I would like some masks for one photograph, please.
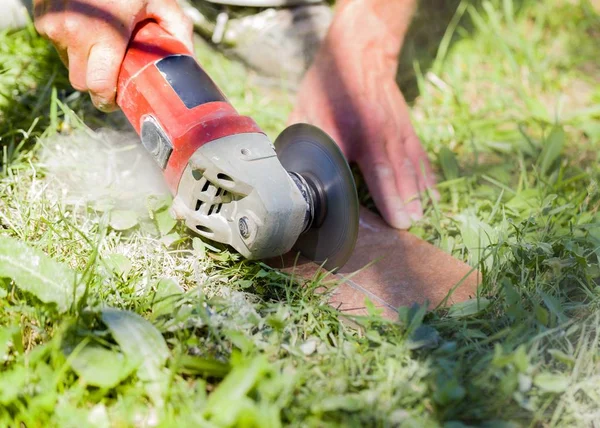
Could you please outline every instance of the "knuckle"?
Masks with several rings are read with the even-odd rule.
[[[87,90],[86,86],[79,77],[80,76],[71,75],[69,79],[71,85],[75,90],[80,91],[85,91]]]
[[[76,16],[67,15],[64,19],[63,24],[63,30],[65,35],[70,38],[75,37],[81,37],[82,32],[80,30],[80,17]]]
[[[51,19],[43,19],[38,21],[37,20],[36,29],[39,33],[39,34],[50,40],[54,42],[63,38],[63,29],[59,22],[55,20]]]
[[[86,82],[88,89],[91,93],[106,97],[111,97],[116,90],[116,81],[118,74],[118,68],[120,65],[120,59],[117,55],[116,48],[112,43],[108,45],[96,45],[92,47],[88,61],[88,70],[86,78]]]
[[[193,22],[190,17],[189,17],[185,14],[181,13],[181,24],[185,32],[190,34],[189,35],[191,36],[193,31]]]
[[[411,130],[406,137],[404,142],[406,146],[413,147],[419,147],[421,146],[421,142],[419,138],[416,133],[412,130]]]

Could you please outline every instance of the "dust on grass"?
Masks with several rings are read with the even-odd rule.
[[[168,196],[169,192],[159,167],[143,147],[135,133],[108,129],[93,131],[86,129],[79,129],[68,135],[58,134],[42,141],[43,146],[40,153],[40,165],[46,170],[47,196],[74,206],[91,206],[100,210],[111,208],[123,210],[130,210],[141,213],[147,210],[146,201],[149,196]]]

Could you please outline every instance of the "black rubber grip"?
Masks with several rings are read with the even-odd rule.
[[[190,109],[206,103],[218,101],[227,102],[226,98],[213,81],[199,65],[193,57],[186,55],[172,55],[159,60],[155,65],[188,109]]]

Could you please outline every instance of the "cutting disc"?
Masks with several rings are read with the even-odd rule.
[[[335,142],[324,132],[318,128],[307,124],[296,124],[285,129],[276,140],[275,145],[279,160],[287,171],[299,174],[315,188],[317,194],[314,219],[311,227],[300,236],[294,248],[306,257],[332,271],[341,268],[351,256],[358,236],[359,214],[359,206],[355,182],[349,166],[343,154]]]

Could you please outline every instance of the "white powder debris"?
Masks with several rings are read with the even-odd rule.
[[[160,168],[142,146],[138,136],[132,132],[123,132],[107,129],[97,131],[79,130],[69,135],[61,135],[42,141],[41,162],[47,173],[47,195],[72,205],[93,205],[99,209],[113,207],[117,209],[128,209],[142,212],[146,209],[145,204],[148,196],[153,195],[161,196],[169,193]]]

